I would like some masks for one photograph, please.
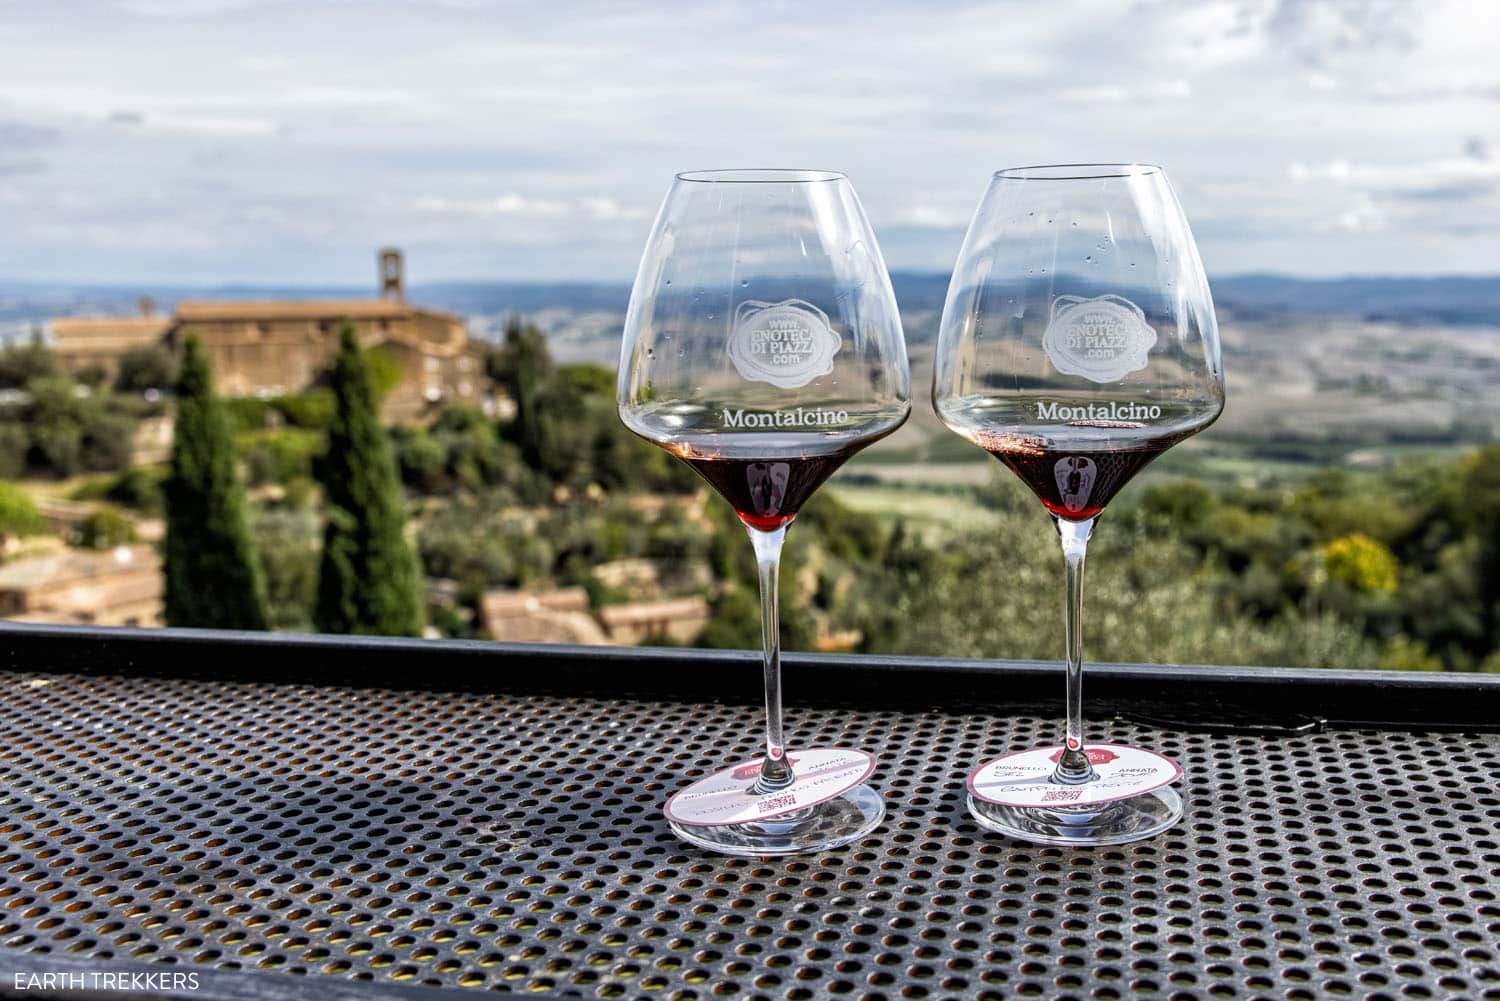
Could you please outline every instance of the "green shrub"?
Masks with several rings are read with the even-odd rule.
[[[414,492],[428,496],[448,493],[451,488],[451,481],[448,475],[446,449],[423,428],[397,427],[391,433],[399,474],[403,483]]]
[[[694,642],[696,646],[712,649],[758,649],[761,645],[760,606],[756,593],[743,587],[730,587],[713,603],[711,619]]]
[[[73,372],[73,377],[76,382],[95,390],[103,386],[108,381],[108,373],[104,367],[96,364],[83,367]]]
[[[26,387],[32,399],[21,410],[20,420],[25,429],[28,445],[26,453],[27,464],[31,469],[66,478],[87,471],[111,471],[123,469],[129,466],[137,420],[118,398],[89,392],[66,376],[43,376],[32,380]],[[12,434],[11,441],[19,444],[19,436]]]
[[[365,351],[365,356],[371,388],[377,401],[382,400],[399,385],[403,374],[400,362],[385,348],[376,346]]]
[[[334,420],[336,403],[333,391],[325,388],[278,397],[271,401],[271,406],[283,416],[287,423],[295,427],[313,430],[327,430]]]
[[[12,423],[0,418],[0,480],[18,479],[27,471],[27,454],[31,444],[30,437],[25,428],[18,423]]]
[[[13,484],[0,481],[0,536],[23,536],[37,533],[45,527],[30,496]]]
[[[0,388],[16,389],[25,387],[35,379],[58,375],[59,370],[54,352],[43,343],[40,332],[36,332],[28,344],[12,344],[0,350]]]
[[[238,434],[266,429],[275,421],[280,422],[280,415],[269,400],[251,397],[237,397],[221,399],[221,405],[229,421],[232,433]]]
[[[306,480],[313,476],[315,459],[324,448],[324,435],[299,428],[283,428],[249,433],[239,437],[241,452],[244,458],[250,483],[257,485],[272,483],[285,485],[295,480]]]
[[[120,392],[143,392],[151,389],[164,390],[173,386],[176,380],[177,362],[173,352],[164,345],[148,345],[128,349],[119,357],[115,387]]]
[[[163,466],[147,467],[132,467],[110,481],[104,496],[110,501],[150,516],[160,516],[165,512],[163,485],[168,470]]]
[[[296,509],[278,509],[259,512],[251,521],[251,532],[264,572],[269,623],[272,629],[306,631],[312,629],[312,611],[318,572],[320,521],[313,512]]]
[[[136,422],[127,416],[106,411],[97,414],[85,430],[81,444],[80,460],[83,469],[90,471],[108,471],[126,469],[131,465]]]
[[[1335,539],[1324,545],[1321,550],[1323,563],[1330,578],[1360,593],[1369,594],[1390,594],[1396,591],[1398,583],[1399,564],[1386,546],[1362,533],[1356,532]]]
[[[1430,672],[1443,670],[1442,660],[1430,652],[1422,641],[1413,639],[1403,634],[1389,640],[1382,651],[1375,665],[1381,670],[1420,671]]]
[[[77,540],[79,545],[98,550],[106,550],[135,541],[135,531],[133,522],[128,515],[116,508],[105,506],[91,513],[80,522],[77,529]]]

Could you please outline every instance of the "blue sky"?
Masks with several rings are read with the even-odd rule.
[[[370,281],[377,244],[403,245],[412,280],[629,280],[660,197],[675,170],[734,166],[826,166],[850,173],[894,270],[947,270],[990,171],[1007,165],[1134,159],[1164,164],[1177,185],[1211,273],[1269,270],[1297,274],[1500,272],[1500,3],[1465,0],[1203,0],[958,3],[833,2],[679,3],[251,0],[0,1],[0,279],[161,283]]]

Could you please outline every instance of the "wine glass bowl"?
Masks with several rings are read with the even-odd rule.
[[[1220,345],[1208,284],[1187,222],[1162,168],[1141,164],[1032,166],[996,172],[980,203],[960,251],[945,304],[934,364],[933,400],[936,413],[950,429],[992,454],[1024,482],[1054,518],[1065,556],[1065,651],[1067,670],[1067,723],[1064,743],[1055,758],[1032,751],[985,764],[970,777],[970,810],[985,827],[1025,839],[1051,844],[1114,844],[1156,834],[1181,817],[1181,799],[1165,785],[1181,774],[1169,760],[1136,748],[1101,749],[1099,769],[1083,744],[1081,710],[1082,579],[1085,551],[1096,520],[1123,486],[1165,450],[1210,426],[1223,411],[1225,397]],[[1140,788],[1118,776],[1134,772]]]
[[[777,577],[784,536],[804,503],[850,456],[900,427],[911,409],[908,364],[899,315],[879,248],[847,177],[832,171],[736,170],[679,173],[668,191],[641,260],[625,322],[617,387],[618,412],[628,429],[685,461],[732,506],[751,538],[760,578],[767,727],[765,756],[695,782],[669,799],[665,812],[674,832],[693,845],[728,854],[775,855],[833,847],[863,836],[884,817],[883,800],[865,783],[874,760],[862,751],[817,747],[788,755],[782,735]]]
[[[714,456],[763,458],[775,454],[804,455],[810,447],[829,453],[880,438],[899,427],[910,410],[910,384],[900,320],[880,252],[849,180],[838,172],[794,170],[694,171],[678,175],[662,206],[639,270],[627,315],[619,381],[620,416],[629,429],[685,458],[709,449]]]
[[[1188,226],[1162,169],[1150,165],[1108,164],[1018,168],[996,172],[969,229],[947,294],[934,369],[933,404],[946,426],[1005,461],[1036,491],[1045,479],[1034,471],[1037,447],[1064,449],[1072,453],[1140,452],[1109,476],[1097,477],[1089,503],[1071,510],[1054,495],[1041,497],[1055,515],[1092,518],[1133,474],[1168,447],[1210,425],[1224,409],[1224,387],[1217,329],[1206,279]]]

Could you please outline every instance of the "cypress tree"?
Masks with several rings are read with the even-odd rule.
[[[166,508],[164,616],[168,626],[260,630],[269,628],[264,576],[248,532],[244,492],[236,476],[236,462],[227,414],[213,389],[211,367],[196,337],[188,337],[176,384],[177,408],[169,476],[163,486]]]
[[[336,402],[335,414],[328,432],[328,447],[319,469],[327,511],[314,620],[321,632],[387,635],[420,635],[424,619],[420,588],[421,580],[415,554],[404,537],[405,507],[390,442],[379,420],[366,364],[352,324],[346,321],[341,329],[340,346],[330,378]]]
[[[544,334],[534,326],[522,323],[519,317],[511,317],[506,324],[504,346],[493,359],[491,374],[506,390],[515,405],[516,411],[509,437],[520,447],[524,461],[533,469],[543,469],[549,460],[556,461],[557,457],[548,454],[545,444],[546,431],[543,420],[541,402],[551,380],[552,364]]]

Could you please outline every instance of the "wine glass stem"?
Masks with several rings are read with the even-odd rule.
[[[786,525],[770,532],[747,527],[754,547],[758,567],[761,613],[766,716],[766,754],[754,791],[758,794],[785,788],[793,783],[794,777],[786,756],[783,738],[778,593],[779,565],[786,532]]]
[[[1053,775],[1054,783],[1077,784],[1092,780],[1095,774],[1084,749],[1082,713],[1082,646],[1083,580],[1087,545],[1094,527],[1094,518],[1074,522],[1059,517],[1056,522],[1065,561],[1065,644],[1067,679],[1065,748]]]

